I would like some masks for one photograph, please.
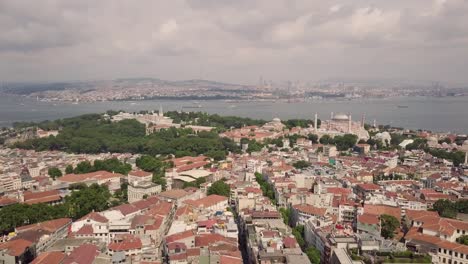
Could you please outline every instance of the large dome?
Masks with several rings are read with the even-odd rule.
[[[348,115],[347,115],[343,113],[336,113],[338,114],[334,115],[333,120],[340,121],[345,121],[349,120],[349,119]]]

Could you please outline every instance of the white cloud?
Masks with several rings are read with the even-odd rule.
[[[46,0],[38,1],[16,0],[2,0],[0,6],[0,80],[12,80],[116,78],[123,76],[150,76],[174,79],[198,78],[202,67],[206,73],[205,78],[246,83],[256,81],[261,74],[266,78],[285,79],[318,79],[349,74],[361,77],[379,75],[399,76],[418,79],[430,79],[437,76],[443,80],[458,80],[468,82],[468,76],[460,73],[459,67],[468,61],[468,0],[396,0],[360,1],[338,0],[234,0],[139,0],[138,4],[124,0],[74,0],[66,1]]]

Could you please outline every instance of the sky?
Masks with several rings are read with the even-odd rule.
[[[109,79],[132,77],[150,77],[173,80],[190,79],[205,79],[241,83],[257,83],[261,75],[266,80],[285,80],[316,81],[331,78],[388,78],[468,83],[468,0],[221,0],[50,0],[1,0],[0,8],[0,81],[44,81]]]

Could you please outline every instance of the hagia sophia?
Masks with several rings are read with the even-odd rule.
[[[364,127],[365,120],[363,115],[362,120],[357,122],[352,120],[351,114],[338,113],[334,114],[332,111],[330,120],[325,120],[321,121],[321,126],[317,130],[317,124],[318,116],[319,115],[315,114],[314,121],[314,133],[320,137],[324,135],[329,135],[333,137],[337,135],[352,134],[357,135],[359,139],[368,140],[370,137],[368,131]]]

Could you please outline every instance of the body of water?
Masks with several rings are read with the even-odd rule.
[[[362,114],[366,115],[366,122],[372,124],[374,118],[378,124],[389,124],[395,126],[416,129],[426,129],[436,131],[447,131],[464,134],[468,133],[468,97],[452,97],[442,98],[422,97],[378,99],[342,100],[321,100],[295,103],[279,102],[258,102],[254,101],[228,102],[222,100],[204,101],[155,100],[141,101],[122,101],[83,103],[42,102],[23,97],[2,96],[0,100],[0,126],[11,126],[12,122],[25,121],[34,121],[51,120],[79,115],[87,113],[101,113],[107,110],[123,110],[131,112],[143,110],[157,110],[161,104],[165,111],[170,110],[199,111],[224,115],[232,115],[270,120],[276,116],[282,119],[301,118],[313,119],[314,113],[318,113],[320,119],[329,119],[331,112],[336,112],[352,113],[353,120],[361,120]]]

